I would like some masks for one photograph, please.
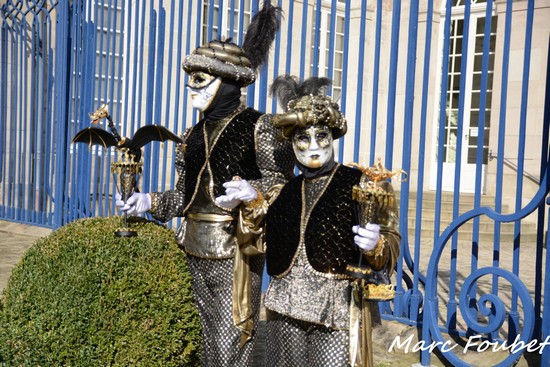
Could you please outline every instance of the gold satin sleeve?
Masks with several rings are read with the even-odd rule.
[[[259,198],[250,203],[246,203],[240,206],[238,223],[237,228],[237,241],[242,253],[249,256],[259,255],[265,253],[265,230],[264,225],[265,215],[269,206],[277,197],[283,186],[281,183],[272,187],[264,196],[258,191]]]
[[[366,259],[374,270],[380,270],[384,268],[387,270],[388,276],[392,275],[396,263],[399,255],[401,237],[398,230],[399,218],[394,190],[390,182],[382,181],[377,184],[388,192],[392,198],[386,210],[378,213],[379,224],[381,228],[380,232],[381,236],[376,248],[373,251],[365,253]]]
[[[244,346],[252,337],[254,328],[253,314],[251,304],[251,282],[249,261],[251,256],[263,255],[265,252],[265,239],[264,220],[269,204],[273,202],[282,188],[282,184],[273,186],[266,194],[264,198],[258,191],[258,198],[252,202],[240,205],[236,234],[238,247],[235,252],[233,275],[233,289],[232,293],[233,315],[233,323],[241,332],[240,347]]]

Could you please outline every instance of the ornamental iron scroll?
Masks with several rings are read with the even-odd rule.
[[[427,326],[422,331],[422,341],[427,342],[432,341],[436,343],[445,358],[457,367],[470,366],[462,360],[452,350],[442,348],[446,341],[443,336],[438,323],[439,311],[437,292],[438,267],[445,246],[462,225],[475,218],[484,215],[497,222],[512,222],[520,220],[528,215],[544,204],[548,191],[547,182],[549,165],[540,187],[533,199],[521,210],[512,214],[500,214],[488,207],[481,207],[467,212],[457,218],[445,230],[437,240],[428,265],[425,301],[423,319],[423,324]],[[482,334],[489,334],[499,330],[503,325],[506,314],[504,303],[499,297],[493,294],[481,295],[477,301],[471,297],[475,282],[484,276],[489,275],[499,277],[507,280],[522,302],[524,315],[522,332],[518,334],[518,343],[528,344],[531,340],[535,323],[535,316],[533,312],[533,304],[528,289],[518,276],[504,269],[497,267],[486,267],[477,270],[470,274],[465,280],[459,296],[461,314],[470,331]],[[503,367],[512,365],[526,349],[521,349],[514,351],[507,357],[495,366]],[[474,301],[480,315],[490,317],[490,321],[482,325],[472,314],[472,301]]]
[[[19,22],[26,18],[27,15],[31,14],[36,18],[39,14],[50,13],[55,9],[58,4],[58,1],[38,0],[28,0],[24,1],[18,0],[7,0],[0,8],[0,18],[1,16],[5,23],[8,19],[14,22]]]

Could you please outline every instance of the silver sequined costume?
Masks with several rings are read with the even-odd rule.
[[[203,358],[205,366],[249,366],[254,339],[239,348],[240,332],[233,324],[232,311],[232,289],[238,208],[231,210],[215,205],[214,200],[223,181],[230,181],[232,176],[239,176],[247,180],[263,195],[274,185],[283,184],[292,176],[293,160],[292,149],[290,145],[277,139],[277,132],[270,122],[271,115],[264,115],[258,119],[259,113],[242,106],[227,118],[220,121],[200,122],[184,134],[184,144],[178,147],[176,166],[179,175],[175,190],[151,194],[153,207],[150,211],[154,218],[163,221],[176,217],[186,218],[178,232],[177,239],[188,255],[189,267],[192,278],[192,285],[203,329]],[[258,318],[264,257],[260,255],[250,258],[251,304],[255,326]],[[239,133],[234,126],[253,126],[253,134]],[[215,220],[208,219],[212,214]]]
[[[267,309],[267,323],[266,366],[349,366],[349,328],[351,287],[349,278],[336,269],[333,273],[317,271],[312,264],[317,255],[310,247],[306,246],[307,232],[311,221],[318,221],[319,217],[313,217],[317,208],[317,214],[345,212],[340,208],[346,200],[351,199],[351,192],[344,190],[327,190],[332,185],[336,185],[334,175],[338,170],[342,171],[340,180],[354,181],[359,174],[355,171],[352,177],[350,169],[337,165],[331,174],[311,179],[306,179],[300,176],[287,184],[276,201],[271,206],[268,213],[267,261],[269,272],[271,262],[276,263],[270,268],[279,270],[273,276],[266,294],[265,305]],[[300,210],[295,208],[301,208],[299,215],[299,242],[293,254],[284,254],[275,250],[271,254],[269,250],[275,248],[279,245],[270,241],[270,233],[271,219],[278,223],[294,216],[293,212]],[[377,259],[368,259],[372,267],[378,269],[384,268],[392,269],[398,253],[399,235],[396,231],[397,221],[397,211],[392,207],[381,230],[387,240],[385,254]],[[332,232],[351,232],[351,227],[341,229],[339,223],[355,219],[339,217],[341,221],[334,220],[318,236],[323,237]],[[339,247],[333,242],[327,241],[319,251],[334,252],[332,248]],[[285,255],[292,259],[290,263],[277,268],[277,261]],[[356,246],[346,236],[337,238],[338,243],[349,242],[349,246]],[[338,262],[338,251],[335,252],[333,264]],[[280,236],[282,242],[287,238],[295,238]],[[280,216],[272,211],[281,211]],[[288,199],[293,197],[295,202]]]

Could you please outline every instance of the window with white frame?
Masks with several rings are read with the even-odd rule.
[[[124,30],[124,1],[120,2],[116,8],[111,1],[103,0],[96,0],[88,10],[87,18],[91,20],[95,26],[95,59],[93,101],[94,110],[107,102],[109,111],[118,110],[122,101],[122,90],[121,85],[123,77],[124,58],[123,45],[125,33]],[[90,148],[92,152],[100,156],[107,151],[95,145]],[[76,94],[71,98],[75,106],[82,102],[78,100],[81,96]],[[75,48],[79,45],[75,43],[72,52],[76,54],[80,52]],[[74,125],[78,116],[73,116],[71,123]],[[79,78],[83,75],[74,74],[72,78]],[[71,155],[75,146],[71,144]],[[109,154],[113,155],[116,153],[112,149]],[[90,121],[83,121],[85,126]]]
[[[317,50],[315,48],[315,28],[312,34],[312,51],[311,60],[314,61],[314,53],[317,52],[318,68],[318,76],[323,77],[328,77],[332,73],[332,95],[334,100],[337,101],[341,98],[342,90],[343,61],[344,41],[344,12],[338,9],[335,19],[335,30],[330,30],[331,15],[329,7],[324,7],[321,11],[321,18],[319,24],[319,42]],[[332,70],[329,71],[329,62],[331,54],[333,58]],[[331,50],[331,37],[333,37],[333,47]],[[311,67],[314,67],[312,63]]]
[[[444,103],[445,113],[441,120],[439,97],[434,116],[433,153],[431,161],[433,174],[430,175],[430,187],[434,189],[439,183],[444,191],[474,192],[481,187],[482,193],[485,189],[490,132],[497,21],[494,3],[492,9],[487,9],[488,3],[484,0],[453,0],[450,19],[446,18],[445,2],[442,4],[440,24],[439,53],[439,64],[449,66],[440,70],[445,73],[439,75],[438,86],[443,87],[446,83],[446,88],[438,92]],[[491,23],[487,38],[485,36],[485,25]],[[466,1],[470,1],[469,13],[466,14]],[[438,134],[440,127],[444,134],[441,141]],[[483,80],[487,82],[485,89],[481,90]],[[484,55],[484,45],[487,45],[488,53]],[[444,26],[448,20],[450,24],[449,30]],[[442,53],[448,44],[448,54]],[[484,57],[487,57],[487,66],[483,65]],[[492,15],[486,19],[487,10]],[[442,148],[442,157],[437,153]],[[479,168],[481,173],[478,179]],[[461,150],[457,149],[460,144]]]
[[[234,1],[234,9],[232,9],[230,1],[226,0],[205,0],[203,1],[202,42],[204,44],[215,39],[226,39],[231,38],[233,43],[239,44],[239,39],[238,34],[240,28],[245,31],[251,19],[251,0],[244,0],[241,8],[241,1]],[[209,20],[211,17],[212,35],[211,39],[208,39],[208,30],[210,25]],[[219,13],[220,5],[220,1],[222,6],[221,27]],[[220,29],[225,31],[220,33]],[[242,27],[241,24],[241,15],[242,17]],[[211,7],[213,8],[211,15]],[[233,24],[233,29],[230,28]]]
[[[124,24],[123,19],[124,14],[122,1],[116,8],[110,1],[96,1],[96,8],[93,12],[92,17],[96,26],[96,55],[95,76],[96,84],[94,90],[94,96],[97,107],[104,103],[109,102],[109,109],[114,110],[121,101],[120,88],[114,87],[120,83],[123,73],[121,69],[123,62],[122,44],[121,40],[124,36],[124,32],[123,28]]]
[[[483,70],[482,65],[483,56],[486,0],[472,0],[472,4],[469,22],[469,29],[465,29],[464,12],[464,0],[457,0],[452,10],[450,42],[449,65],[447,75],[446,110],[444,151],[444,163],[456,163],[456,146],[458,138],[459,101],[461,84],[465,84],[464,93],[464,103],[463,126],[464,142],[463,149],[466,154],[465,158],[467,164],[476,164],[478,139],[481,135],[479,128],[480,110],[482,94],[481,87],[482,78],[486,73],[487,81],[484,122],[483,163],[487,163],[488,155],[489,133],[491,121],[491,108],[497,21],[496,15],[492,17],[489,44],[488,66],[487,70]],[[467,31],[469,36],[467,51],[466,73],[461,73],[461,67],[463,56],[463,41]]]

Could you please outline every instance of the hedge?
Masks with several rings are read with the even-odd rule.
[[[184,254],[178,249],[173,239],[173,231],[162,226],[135,218],[133,224],[139,236],[131,238],[117,238],[113,233],[120,224],[120,217],[81,219],[62,227],[33,245],[14,269],[0,299],[0,365],[12,366],[200,366],[200,324],[194,303]]]

